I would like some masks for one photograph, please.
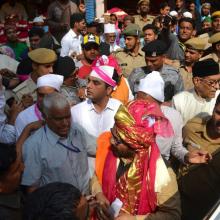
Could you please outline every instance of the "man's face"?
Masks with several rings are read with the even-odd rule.
[[[114,33],[107,33],[109,34],[105,34],[105,39],[106,43],[110,44],[114,44],[116,38],[116,34]]]
[[[97,31],[97,27],[87,27],[87,33],[94,34],[94,35],[98,35]]]
[[[38,77],[51,73],[53,73],[53,67],[54,63],[44,64],[39,64],[33,63],[32,68],[33,66],[33,70],[36,74],[37,72]]]
[[[219,89],[220,74],[216,74],[218,75],[214,75],[201,78],[199,77],[194,77],[193,80],[195,89],[199,95],[203,98],[208,99],[214,98],[217,90]]]
[[[186,47],[185,56],[185,61],[188,63],[193,63],[199,60],[201,56],[201,53],[199,51],[187,48]]]
[[[39,109],[42,110],[42,103],[44,96],[52,93],[56,91],[54,88],[45,86],[43,87],[41,87],[37,89],[37,104]]]
[[[114,16],[110,16],[110,23],[112,24],[116,24],[117,20],[115,16],[113,15]]]
[[[205,29],[213,27],[212,26],[211,22],[204,21],[202,24],[202,29]]]
[[[107,88],[106,85],[102,80],[101,80],[95,77],[91,76],[88,77],[87,90],[87,97],[93,101],[93,102],[97,102],[102,100],[108,96],[110,96],[111,92],[112,92],[112,88],[108,86]]]
[[[41,40],[40,36],[36,35],[34,36],[33,36],[29,38],[30,42],[30,47],[33,49],[35,49],[39,47],[40,40]]]
[[[134,36],[125,36],[125,45],[127,50],[132,51],[133,51],[138,43],[138,38]]]
[[[123,158],[127,159],[129,158],[133,158],[134,154],[134,151],[133,151],[121,140],[117,134],[115,126],[111,129],[112,137],[110,140],[111,145],[111,149],[114,155],[115,156],[119,158]]]
[[[184,42],[191,38],[192,35],[194,30],[193,31],[193,27],[191,23],[187,22],[183,21],[185,22],[181,22],[179,28],[179,32],[178,36],[180,40]]]
[[[71,122],[71,118],[70,105],[66,105],[65,107],[61,109],[57,108],[51,108],[48,113],[48,116],[45,116],[45,120],[49,128],[56,134],[61,137],[66,138],[68,135],[70,128]]]
[[[176,0],[176,4],[175,2],[176,6],[177,10],[178,9],[182,8],[184,3],[183,0]]]
[[[162,56],[151,57],[145,56],[146,65],[149,67],[150,71],[158,71],[162,68],[164,60],[164,56],[160,55]]]
[[[157,36],[152,29],[148,29],[144,31],[144,39],[145,43],[148,43],[157,39]]]
[[[148,3],[146,2],[142,2],[140,5],[140,12],[143,13],[148,13],[150,8]]]
[[[168,15],[170,11],[170,7],[168,6],[167,6],[162,9],[160,9],[160,13],[164,16]]]
[[[86,28],[86,23],[84,19],[81,21],[76,23],[78,32],[80,32],[80,33],[84,31]]]
[[[220,17],[218,17],[214,19],[212,23],[213,32],[216,32],[214,33],[219,32],[220,32]]]
[[[7,40],[10,42],[17,42],[18,38],[17,36],[17,32],[15,28],[11,28],[7,30],[6,33]]]
[[[208,16],[210,12],[210,7],[205,6],[205,7],[202,8],[202,11],[204,16]]]
[[[99,54],[99,46],[97,45],[91,45],[87,47],[87,45],[83,50],[84,56],[87,61],[91,62],[95,60]]]

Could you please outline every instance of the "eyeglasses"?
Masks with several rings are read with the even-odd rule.
[[[217,85],[220,86],[220,80],[209,80],[204,78],[200,78],[200,80],[205,82],[208,86],[213,87]]]

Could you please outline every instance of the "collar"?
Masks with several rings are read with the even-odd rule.
[[[192,90],[192,91],[194,98],[198,101],[202,103],[210,102],[212,99],[207,99],[203,98],[196,93],[195,89]]]
[[[135,56],[134,55],[133,53],[129,51],[127,53],[127,57],[129,55],[133,57],[136,57],[139,55],[141,56],[145,56],[144,52],[141,50],[141,46],[139,44],[139,47],[138,54]]]
[[[71,37],[75,38],[79,39],[77,38],[81,35],[77,36],[77,34],[72,30],[74,29],[71,29],[69,30]]]
[[[103,110],[104,112],[107,108],[108,109],[113,111],[115,106],[114,107],[113,99],[111,98],[109,98],[108,102],[104,110]],[[88,110],[91,111],[93,110],[96,111],[95,107],[90,99],[87,99],[86,101],[88,106]]]
[[[139,13],[139,19],[145,22],[148,21],[152,20],[150,18],[149,20],[149,16],[148,14],[146,18],[143,18]]]
[[[46,124],[43,128],[48,140],[52,146],[56,145],[60,138],[60,136],[55,133],[54,133]]]

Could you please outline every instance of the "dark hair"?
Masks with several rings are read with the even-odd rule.
[[[161,4],[160,2],[159,9],[164,9],[166,7],[170,7],[168,3],[169,2],[162,2]]]
[[[85,20],[85,18],[84,14],[80,13],[75,13],[71,15],[70,20],[70,27],[73,28],[75,23],[78,22],[82,21],[84,18]]]
[[[77,215],[76,217],[75,211],[80,202],[81,196],[82,196],[80,192],[77,188],[70,184],[66,183],[55,182],[46,185],[40,188],[39,188],[28,196],[24,209],[24,220],[78,220]]]
[[[0,177],[6,173],[9,168],[12,163],[16,160],[17,155],[16,150],[16,146],[14,144],[10,144],[0,143]]]
[[[99,24],[99,23],[94,21],[89,23],[88,23],[85,25],[89,28],[92,27],[96,27],[97,28]]]
[[[156,34],[160,33],[159,32],[158,28],[154,25],[152,24],[148,24],[144,26],[142,30],[144,32],[146,30],[150,29]]]
[[[135,21],[134,17],[130,15],[126,15],[123,20],[124,23],[126,20],[130,20],[132,24],[133,23],[135,22]]]
[[[31,29],[28,33],[28,34],[30,38],[34,36],[40,36],[38,37],[42,38],[45,32],[44,32],[43,28],[39,27],[35,27],[31,28]]]
[[[178,25],[179,27],[182,22],[187,22],[192,24],[194,30],[195,28],[195,23],[193,19],[192,18],[185,17],[181,18],[178,22]]]
[[[116,15],[113,13],[109,15],[111,16],[110,17],[114,16],[116,19],[117,20],[118,20]]]

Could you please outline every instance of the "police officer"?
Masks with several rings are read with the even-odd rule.
[[[54,63],[57,59],[57,55],[56,54],[53,50],[44,48],[38,48],[28,53],[29,58],[32,60],[32,64],[33,72],[31,73],[29,78],[19,85],[13,90],[14,95],[17,100],[22,102],[25,108],[33,104],[36,100],[36,84],[38,77],[48,74],[53,72],[53,67]]]
[[[140,39],[141,31],[138,25],[134,24],[129,24],[125,29],[122,34],[124,35],[125,41],[125,49],[122,49],[115,52],[115,56],[118,62],[121,67],[123,75],[126,77],[128,77],[134,68],[145,66],[144,54],[141,50]]]
[[[213,34],[209,39],[208,41],[211,45],[212,43],[212,53],[208,54],[208,55],[201,58],[200,61],[208,59],[212,58],[210,59],[212,59],[219,64],[219,68],[220,66],[220,32]]]
[[[160,72],[161,75],[165,83],[164,94],[165,92],[165,101],[169,101],[172,99],[173,95],[181,91],[183,91],[183,83],[182,78],[179,73],[179,71],[172,66],[165,64],[165,55],[167,47],[165,43],[159,40],[155,40],[145,45],[143,49],[142,49],[145,53],[145,67],[139,68],[134,69],[132,73],[130,75],[128,80],[129,80],[130,87],[134,95],[137,91],[138,86],[140,81],[140,79],[144,78],[149,72],[156,71]]]

